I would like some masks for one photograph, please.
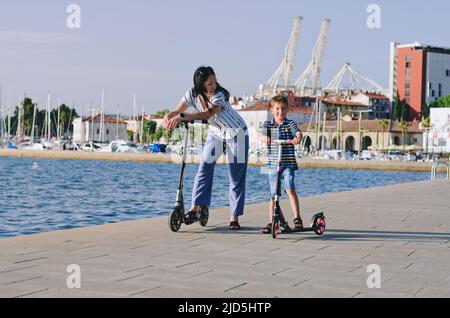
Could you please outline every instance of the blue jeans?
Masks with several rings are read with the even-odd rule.
[[[225,142],[216,138],[213,134],[209,132],[202,152],[202,156],[198,171],[195,178],[192,195],[192,205],[210,206],[211,202],[214,168],[217,160],[223,152],[223,148],[225,145],[229,164],[229,177],[230,183],[229,190],[230,212],[232,216],[240,216],[244,214],[246,180],[248,160],[249,138],[246,128],[242,133],[232,139]]]
[[[295,190],[295,170],[292,168],[282,168],[281,180],[280,187],[281,185],[280,194],[282,191],[283,184],[285,189],[291,189]],[[276,191],[277,173],[276,169],[272,169],[274,170],[271,170],[268,176],[269,181],[270,193],[270,198],[274,198],[276,194]]]

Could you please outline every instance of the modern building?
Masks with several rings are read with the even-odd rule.
[[[428,153],[450,153],[450,108],[430,108],[430,128],[425,130],[424,135],[425,145],[424,145]]]
[[[409,119],[420,119],[423,106],[433,101],[450,94],[450,48],[437,47],[428,45],[423,45],[418,43],[401,45],[392,41],[391,45],[390,62],[390,98],[393,102],[398,91],[400,99],[404,99],[410,107]]]
[[[122,120],[112,116],[105,115],[102,122],[101,116],[99,115],[82,118],[84,119],[78,118],[73,121],[74,130],[73,135],[73,141],[76,143],[85,143],[91,141],[95,141],[110,142],[114,140],[128,140],[127,133],[127,124]]]
[[[368,119],[386,119],[390,118],[391,103],[388,97],[380,94],[363,92],[353,94],[351,98],[352,102],[357,102],[366,105],[371,112],[368,113]]]

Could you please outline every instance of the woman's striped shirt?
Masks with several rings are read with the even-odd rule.
[[[291,140],[295,138],[295,134],[299,130],[295,122],[286,118],[285,118],[282,124],[278,124],[273,118],[273,120],[264,122],[262,130],[263,135],[270,136],[271,140]],[[282,157],[281,164],[283,168],[291,168],[298,171],[298,167],[295,155],[295,150],[293,145],[282,145]],[[268,148],[269,151],[268,166],[273,167],[278,167],[278,154],[279,146],[276,144],[270,144]]]
[[[219,90],[209,101],[215,106],[221,107],[220,111],[210,118],[208,119],[209,129],[216,137],[222,140],[229,140],[237,136],[239,132],[243,133],[247,128],[245,121],[242,118],[231,106],[224,93]],[[182,100],[199,112],[203,112],[204,110],[199,97],[194,97],[194,93],[193,88],[187,91]]]

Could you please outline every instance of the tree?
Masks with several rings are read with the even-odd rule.
[[[428,105],[425,103],[424,102],[421,108],[421,111],[422,119],[427,118],[429,117],[430,113],[430,109],[429,105]]]
[[[154,134],[153,135],[153,141],[159,142],[160,139],[163,135],[163,130],[162,128],[158,128]]]
[[[379,124],[382,128],[383,133],[382,136],[382,150],[384,150],[385,131],[388,125],[389,125],[389,121],[386,119],[382,119],[378,121]]]
[[[151,134],[155,133],[157,127],[157,123],[155,121],[151,121],[152,120],[148,121],[144,121],[144,129],[147,133]]]
[[[437,108],[446,107],[450,107],[450,95],[446,95],[448,96],[443,97],[440,99],[436,100],[432,102],[428,105],[431,108]]]
[[[33,103],[32,99],[28,98],[24,98],[23,103],[23,118],[22,116],[24,126],[25,128],[24,132],[29,135],[31,132],[33,121],[34,108],[36,107],[35,103]]]
[[[399,92],[397,91],[394,102],[393,101],[392,110],[391,119],[397,121],[399,120],[400,116],[401,105],[401,101],[399,96]]]
[[[164,117],[166,114],[170,112],[169,109],[165,109],[161,111],[158,111],[156,114],[156,116],[160,117]]]
[[[127,130],[127,133],[128,141],[133,141],[134,137],[134,132],[130,130]]]
[[[407,104],[405,100],[403,100],[402,99],[401,104],[400,121],[408,121],[409,113],[409,108],[410,108],[408,104]]]
[[[33,119],[33,115],[35,104],[30,98],[25,97],[23,101],[20,102],[20,106],[16,106],[13,114],[11,117],[11,135],[16,135],[18,130],[19,116],[19,109],[21,109],[20,113],[21,115],[20,121],[21,123],[21,128],[22,134],[26,135],[30,133]],[[6,122],[8,122],[8,118],[6,118]],[[37,121],[34,125],[38,125]]]
[[[399,127],[400,125],[400,127],[402,131],[402,140],[403,148],[403,152],[405,152],[405,136],[408,129],[408,122],[404,121],[401,121]]]
[[[424,128],[429,128],[431,127],[430,118],[428,117],[424,118],[422,118],[422,124]]]
[[[60,113],[60,118],[59,122],[60,130],[60,136],[64,136],[66,131],[69,135],[73,130],[73,120],[79,117],[75,109],[71,108],[64,104],[59,105]],[[54,125],[54,127],[57,127],[58,112],[58,108],[51,110],[51,117],[52,125]]]
[[[36,107],[35,128],[34,136],[41,136],[44,128],[46,113],[46,109],[39,110],[36,103],[32,99],[25,97],[20,106],[17,106],[11,119],[11,135],[17,134],[17,131],[19,108],[21,109],[21,127],[23,128],[22,132],[26,135],[30,135],[32,130],[34,110]],[[62,104],[60,107],[60,124],[62,135],[67,131],[69,135],[73,130],[73,125],[72,123],[74,119],[79,117],[75,109]],[[57,119],[58,110],[54,108],[50,113],[52,131],[52,135],[56,136]]]

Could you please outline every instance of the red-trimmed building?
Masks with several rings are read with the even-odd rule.
[[[423,106],[433,101],[450,94],[450,48],[437,47],[426,45],[422,45],[418,43],[403,45],[392,42],[391,47],[390,70],[390,97],[393,102],[398,91],[400,99],[404,99],[410,107],[409,120],[420,119]]]

